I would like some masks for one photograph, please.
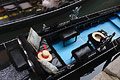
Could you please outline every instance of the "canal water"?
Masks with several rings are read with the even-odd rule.
[[[27,33],[25,32],[29,32],[30,27],[32,27],[37,31],[41,30],[42,23],[43,24],[45,23],[47,25],[58,22],[63,22],[69,20],[69,17],[68,17],[71,12],[71,11],[67,12],[65,14],[61,14],[61,16],[57,16],[49,19],[45,19],[43,22],[42,19],[38,26],[29,26],[18,30],[12,31],[10,33],[10,31],[3,33],[0,34],[0,43],[7,41],[14,38],[19,35],[22,34]],[[81,8],[80,11],[79,16],[83,16],[97,11],[105,9],[111,7],[115,6],[120,5],[120,0],[86,0],[84,4],[82,6],[81,4]],[[88,71],[86,74],[82,75],[79,74],[83,72],[79,71],[78,71],[75,73],[66,78],[68,80],[74,80],[72,79],[77,80],[88,80],[92,79],[95,75],[102,71],[103,67],[105,63],[105,60],[103,63],[96,67],[92,68],[88,68],[87,67]]]

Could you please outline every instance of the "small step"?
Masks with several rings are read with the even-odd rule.
[[[120,19],[117,17],[111,17],[113,18],[109,18],[112,23],[116,25],[116,26],[120,28]]]

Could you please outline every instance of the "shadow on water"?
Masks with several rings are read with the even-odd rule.
[[[37,31],[41,30],[42,28],[42,24],[45,23],[47,25],[52,25],[54,23],[58,23],[63,22],[69,20],[68,15],[72,12],[70,11],[68,12],[64,13],[66,14],[61,14],[61,16],[57,16],[49,19],[44,19],[46,20],[42,21],[38,24],[33,26],[29,26],[24,28],[13,31],[10,31],[0,34],[0,43],[5,42],[3,41],[7,41],[14,38],[20,34],[23,33],[23,34],[29,31],[29,28],[32,27]],[[120,5],[120,0],[87,0],[82,6],[82,8],[81,8],[79,16],[81,16],[92,13],[96,11],[97,11],[111,7],[115,6]],[[83,69],[79,70],[65,78],[67,80],[71,80],[69,79],[74,80],[72,79],[77,80],[88,80],[92,79],[95,75],[102,71],[103,67],[105,63],[105,61],[102,61],[104,62],[97,64],[99,63],[95,63],[94,66],[89,66]],[[18,26],[15,27],[22,27],[18,25]],[[81,76],[83,77],[80,77]]]

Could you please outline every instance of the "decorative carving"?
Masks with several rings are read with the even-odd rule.
[[[69,16],[71,20],[78,19],[79,11],[81,9],[81,5],[80,7],[76,7],[73,11],[72,9],[72,12]]]

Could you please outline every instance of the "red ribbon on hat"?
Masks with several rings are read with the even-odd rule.
[[[41,56],[46,59],[50,56],[45,57],[45,55],[44,57],[42,53]]]
[[[47,48],[44,44],[43,46],[46,51],[47,49]]]

